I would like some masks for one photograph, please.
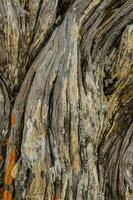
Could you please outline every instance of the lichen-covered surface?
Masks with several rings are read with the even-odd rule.
[[[0,199],[6,200],[133,200],[133,0],[25,0],[0,0],[0,121]]]

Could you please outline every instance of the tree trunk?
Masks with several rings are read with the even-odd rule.
[[[0,121],[0,199],[8,200],[133,200],[133,23],[133,0],[12,0],[0,0]]]

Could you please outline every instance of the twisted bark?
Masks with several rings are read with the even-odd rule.
[[[110,200],[131,200],[133,191],[133,164],[132,160],[133,156],[133,140],[132,136],[133,130],[133,36],[133,1],[131,0],[50,0],[13,0],[0,0],[0,7],[0,106],[0,132],[0,199],[9,200]]]

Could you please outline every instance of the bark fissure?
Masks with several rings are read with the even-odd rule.
[[[133,111],[132,107],[133,103],[133,52],[133,4],[132,0],[123,0],[119,1],[113,0],[48,0],[22,0],[16,1],[6,0],[0,2],[0,117],[1,121],[0,126],[1,133],[0,138],[0,199],[7,200],[95,200],[131,200],[133,192],[133,182],[132,178],[133,168],[132,134],[133,128]]]

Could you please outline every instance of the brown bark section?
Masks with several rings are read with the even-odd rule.
[[[133,182],[132,178],[133,174],[133,141],[132,137],[133,129],[133,48],[133,0],[123,0],[119,1],[115,0],[47,0],[0,0],[0,7],[0,117],[1,121],[0,126],[0,199],[9,200],[111,200],[132,200]]]

